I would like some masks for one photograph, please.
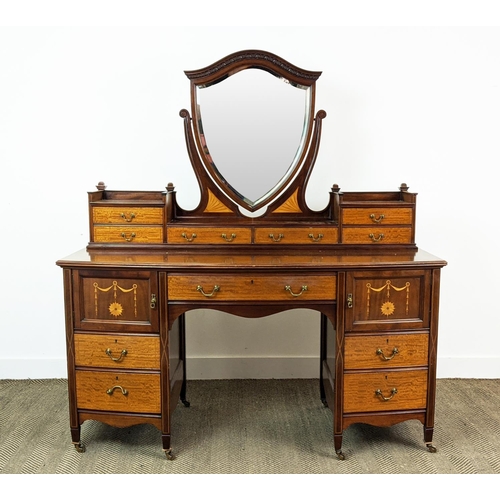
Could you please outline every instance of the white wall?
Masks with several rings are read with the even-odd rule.
[[[498,315],[500,273],[497,264],[500,237],[496,177],[500,162],[500,28],[403,28],[283,27],[5,28],[0,28],[0,161],[2,181],[0,308],[2,320],[0,334],[0,378],[66,377],[62,274],[55,261],[83,247],[88,243],[87,193],[101,180],[111,189],[163,189],[169,181],[176,185],[179,203],[187,209],[197,205],[198,188],[187,157],[179,109],[189,107],[189,82],[182,71],[200,68],[232,52],[248,48],[266,49],[305,69],[324,71],[317,84],[317,109],[327,110],[320,153],[309,187],[308,198],[311,208],[323,208],[331,185],[336,182],[344,190],[396,190],[403,181],[418,194],[417,245],[449,262],[442,273],[438,377],[500,378],[500,325]],[[197,311],[188,314],[189,375],[193,378],[316,376],[319,345],[316,312],[294,311],[258,320],[237,318],[223,313]]]

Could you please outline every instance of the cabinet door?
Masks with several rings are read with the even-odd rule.
[[[158,332],[158,292],[157,273],[149,271],[86,270],[74,271],[73,279],[75,315],[74,314],[75,329],[94,331],[110,331],[143,333]]]
[[[430,291],[430,271],[424,270],[402,270],[380,271],[375,270],[347,273],[346,280],[346,319],[345,323],[347,332],[383,331],[392,330],[429,328]]]

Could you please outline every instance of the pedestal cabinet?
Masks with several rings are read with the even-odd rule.
[[[81,424],[90,418],[120,427],[144,423],[152,424],[162,431],[164,450],[170,454],[170,401],[175,408],[185,380],[182,350],[184,346],[183,317],[179,318],[167,334],[165,298],[165,273],[149,270],[80,269],[75,268],[64,271],[65,285],[67,328],[67,349],[70,410],[70,422],[73,442],[80,451],[85,450],[80,438]]]
[[[343,430],[353,423],[365,423],[381,426],[388,426],[408,419],[418,419],[424,426],[424,440],[430,451],[436,450],[432,443],[433,432],[436,378],[437,318],[440,270],[436,269],[392,269],[373,271],[354,271],[341,274],[339,278],[345,285],[338,301],[345,306],[338,314],[344,316],[338,324],[338,330],[326,335],[325,348],[328,354],[325,358],[325,385],[332,388],[332,392],[328,391],[328,404],[335,408],[334,427],[334,437],[336,452],[343,458],[341,447]]]

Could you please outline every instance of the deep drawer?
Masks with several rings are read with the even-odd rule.
[[[160,413],[161,409],[160,396],[160,374],[127,373],[90,371],[82,371],[76,370],[76,387],[77,405],[79,409],[128,412],[143,413]]]
[[[75,334],[74,338],[75,350],[75,366],[134,369],[160,369],[160,344],[159,337],[155,336],[126,335]]]
[[[239,227],[167,227],[167,239],[169,244],[251,244],[251,229]]]
[[[92,207],[92,216],[94,224],[122,224],[126,223],[134,225],[135,224],[163,224],[163,207],[144,207],[122,206],[120,207]]]
[[[112,225],[110,226],[94,226],[94,242],[99,243],[123,243],[127,244],[142,243],[163,243],[163,226],[143,226],[137,225],[133,227],[127,226]]]
[[[409,227],[387,227],[344,227],[342,230],[342,242],[348,244],[369,244],[373,245],[396,244],[408,244],[412,243],[412,229]]]
[[[362,335],[346,336],[345,340],[344,359],[344,366],[346,370],[354,369],[385,368],[421,366],[427,366],[428,362],[428,335],[425,333],[417,334],[368,335]]]
[[[304,227],[300,228],[280,227],[269,227],[267,228],[257,228],[255,231],[255,244],[305,244],[309,243],[314,244],[338,244],[338,228],[328,227]]]
[[[169,275],[168,282],[168,299],[172,301],[179,300],[204,300],[223,301],[228,300],[233,301],[260,300],[264,301],[287,300],[307,301],[312,300],[335,300],[336,294],[336,276],[320,276],[310,275],[288,276],[231,275],[221,274],[220,275],[202,276]]]
[[[358,373],[344,373],[344,413],[420,409],[426,408],[427,384],[427,369],[420,370],[401,370]]]
[[[344,208],[342,212],[342,222],[346,225],[367,225],[371,224],[378,225],[408,225],[412,223],[413,219],[413,209],[407,208],[367,207],[369,208]]]

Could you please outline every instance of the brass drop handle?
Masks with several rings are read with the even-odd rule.
[[[180,235],[189,242],[191,242],[197,237],[196,233],[192,233],[191,237],[188,237],[186,233],[184,232]]]
[[[204,292],[203,287],[200,285],[198,285],[196,289],[198,291],[204,296],[207,297],[213,297],[219,290],[220,292],[220,287],[217,285],[215,285],[211,293],[208,293]]]
[[[384,361],[388,361],[393,359],[395,355],[396,355],[400,352],[399,351],[397,347],[394,347],[392,351],[392,355],[388,357],[385,356],[382,349],[380,348],[379,347],[376,351],[376,354],[381,357]]]
[[[121,235],[125,240],[125,241],[129,242],[133,240],[135,238],[136,234],[134,232],[130,233],[130,236],[128,236],[123,232],[122,231]]]
[[[231,234],[230,237],[227,237],[226,233],[222,233],[224,234],[221,234],[222,239],[223,239],[228,242],[232,242],[236,237],[236,234],[234,233]]]
[[[127,354],[127,350],[125,349],[122,350],[120,355],[118,358],[114,357],[113,358],[112,352],[110,348],[107,348],[105,352],[111,359],[112,361],[116,362],[120,362]]]
[[[376,216],[375,214],[371,214],[370,217],[371,220],[375,223],[376,223],[380,224],[385,217],[385,216],[386,215],[382,214],[377,217]]]
[[[127,222],[131,222],[135,217],[135,214],[132,212],[128,218],[127,217],[124,212],[119,215]]]
[[[353,297],[352,293],[348,293],[350,294],[347,294],[347,308],[353,308]]]
[[[151,309],[155,309],[157,301],[156,295],[155,294],[151,294],[150,307]]]
[[[292,290],[290,285],[286,285],[284,288],[286,292],[287,291],[294,297],[298,297],[302,295],[304,293],[302,292],[308,291],[308,286],[306,285],[302,285],[301,287],[301,291],[298,293],[294,293]]]
[[[384,237],[384,235],[385,234],[381,233],[376,237],[375,236],[372,232],[371,234],[370,232],[369,237],[372,241],[377,242],[381,241]]]
[[[274,233],[270,233],[269,236],[270,239],[274,242],[278,242],[282,239],[284,238],[284,234],[280,233],[278,234],[277,238],[275,238]]]
[[[314,242],[318,242],[323,238],[323,234],[319,233],[317,237],[313,236],[315,235],[311,233],[307,236]]]
[[[398,393],[397,388],[392,388],[391,391],[391,396],[387,397],[383,396],[382,391],[379,389],[375,390],[375,395],[379,397],[380,399],[384,401],[388,401],[390,400]]]
[[[115,389],[119,389],[124,396],[128,395],[128,390],[119,385],[116,385],[111,388],[107,389],[106,393],[109,395],[111,395],[114,393]]]

